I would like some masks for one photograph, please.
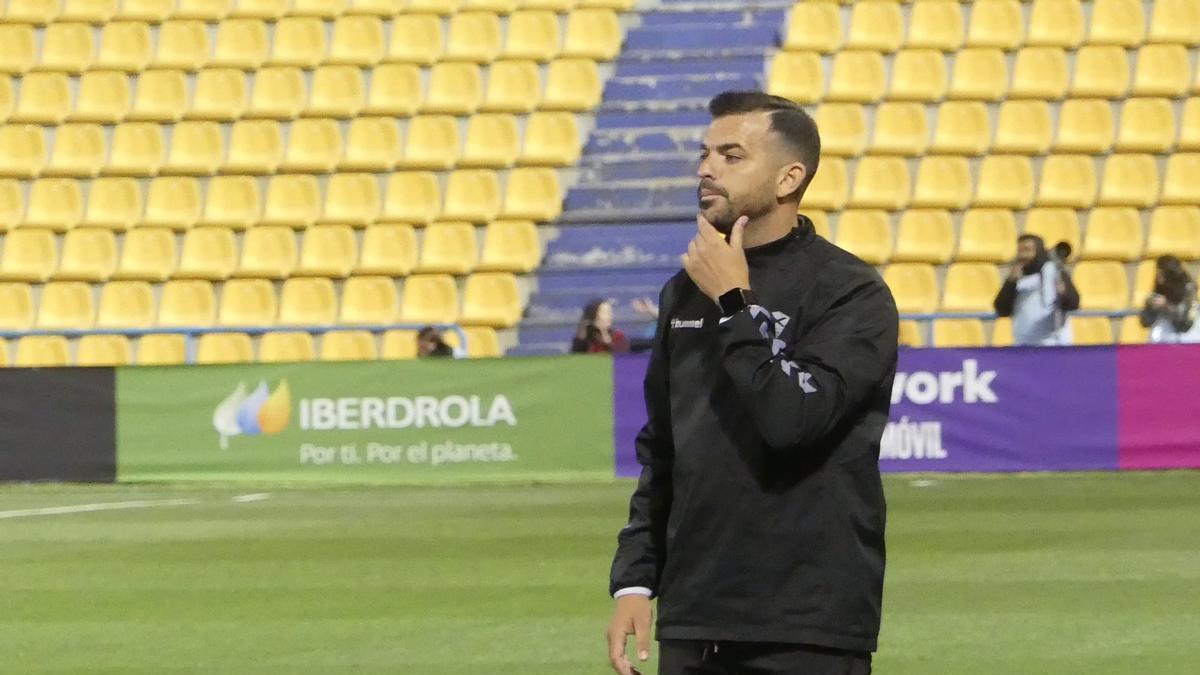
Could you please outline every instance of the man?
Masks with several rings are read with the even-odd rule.
[[[417,354],[419,358],[424,358],[453,357],[454,353],[453,348],[448,345],[443,339],[439,331],[431,326],[425,326],[419,330],[417,337]]]
[[[608,635],[611,666],[624,675],[637,672],[626,652],[627,635],[635,635],[637,659],[648,659],[652,597],[659,601],[660,674],[705,673],[868,673],[879,629],[884,562],[885,504],[878,467],[879,442],[887,420],[897,352],[897,314],[891,294],[873,268],[816,235],[812,223],[796,209],[817,168],[821,144],[814,121],[791,101],[757,92],[728,92],[710,101],[711,123],[700,150],[698,232],[682,259],[684,269],[661,290],[658,330],[645,383],[648,421],[636,440],[642,475],[631,500],[629,524],[620,532],[609,585],[617,603]]]
[[[1013,317],[1013,340],[1015,345],[1071,345],[1073,338],[1065,313],[1078,309],[1080,304],[1079,294],[1058,263],[1050,259],[1044,240],[1039,236],[1027,234],[1018,238],[1017,261],[994,301],[994,307],[998,317]]]

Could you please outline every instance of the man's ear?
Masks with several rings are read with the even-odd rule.
[[[808,174],[806,167],[797,161],[780,167],[777,183],[776,194],[777,199],[784,199],[796,193],[802,186]]]

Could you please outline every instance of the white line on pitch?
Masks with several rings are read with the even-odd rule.
[[[192,499],[165,499],[161,500],[138,500],[118,502],[83,504],[40,508],[0,511],[0,519],[8,519],[37,516],[60,515],[79,513],[118,510],[146,508],[162,506],[177,506],[197,504],[200,500]]]
[[[238,503],[245,503],[261,501],[271,498],[271,493],[254,493],[250,494],[239,495],[232,498],[232,501]]]

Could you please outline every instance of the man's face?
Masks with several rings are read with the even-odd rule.
[[[422,357],[426,357],[433,354],[438,345],[436,335],[430,334],[430,335],[419,337],[418,342],[418,354]]]
[[[737,218],[743,215],[756,219],[777,208],[776,187],[778,172],[783,163],[772,143],[774,134],[770,129],[770,116],[766,111],[725,116],[713,120],[705,136],[700,153],[698,197],[700,213],[717,229],[724,233],[729,232]]]
[[[1022,240],[1018,242],[1017,261],[1022,267],[1030,264],[1035,260],[1037,254],[1037,250],[1034,242],[1030,240]]]

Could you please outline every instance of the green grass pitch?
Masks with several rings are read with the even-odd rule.
[[[251,674],[403,673],[416,675],[601,674],[607,671],[603,638],[612,602],[605,596],[607,569],[632,483],[434,488],[354,488],[103,486],[0,486],[0,673]],[[888,478],[889,550],[884,626],[874,670],[882,674],[1200,673],[1200,472]],[[13,516],[14,511],[85,504],[169,499],[183,503],[109,511]],[[232,498],[250,492],[270,492],[264,501],[236,502]]]

